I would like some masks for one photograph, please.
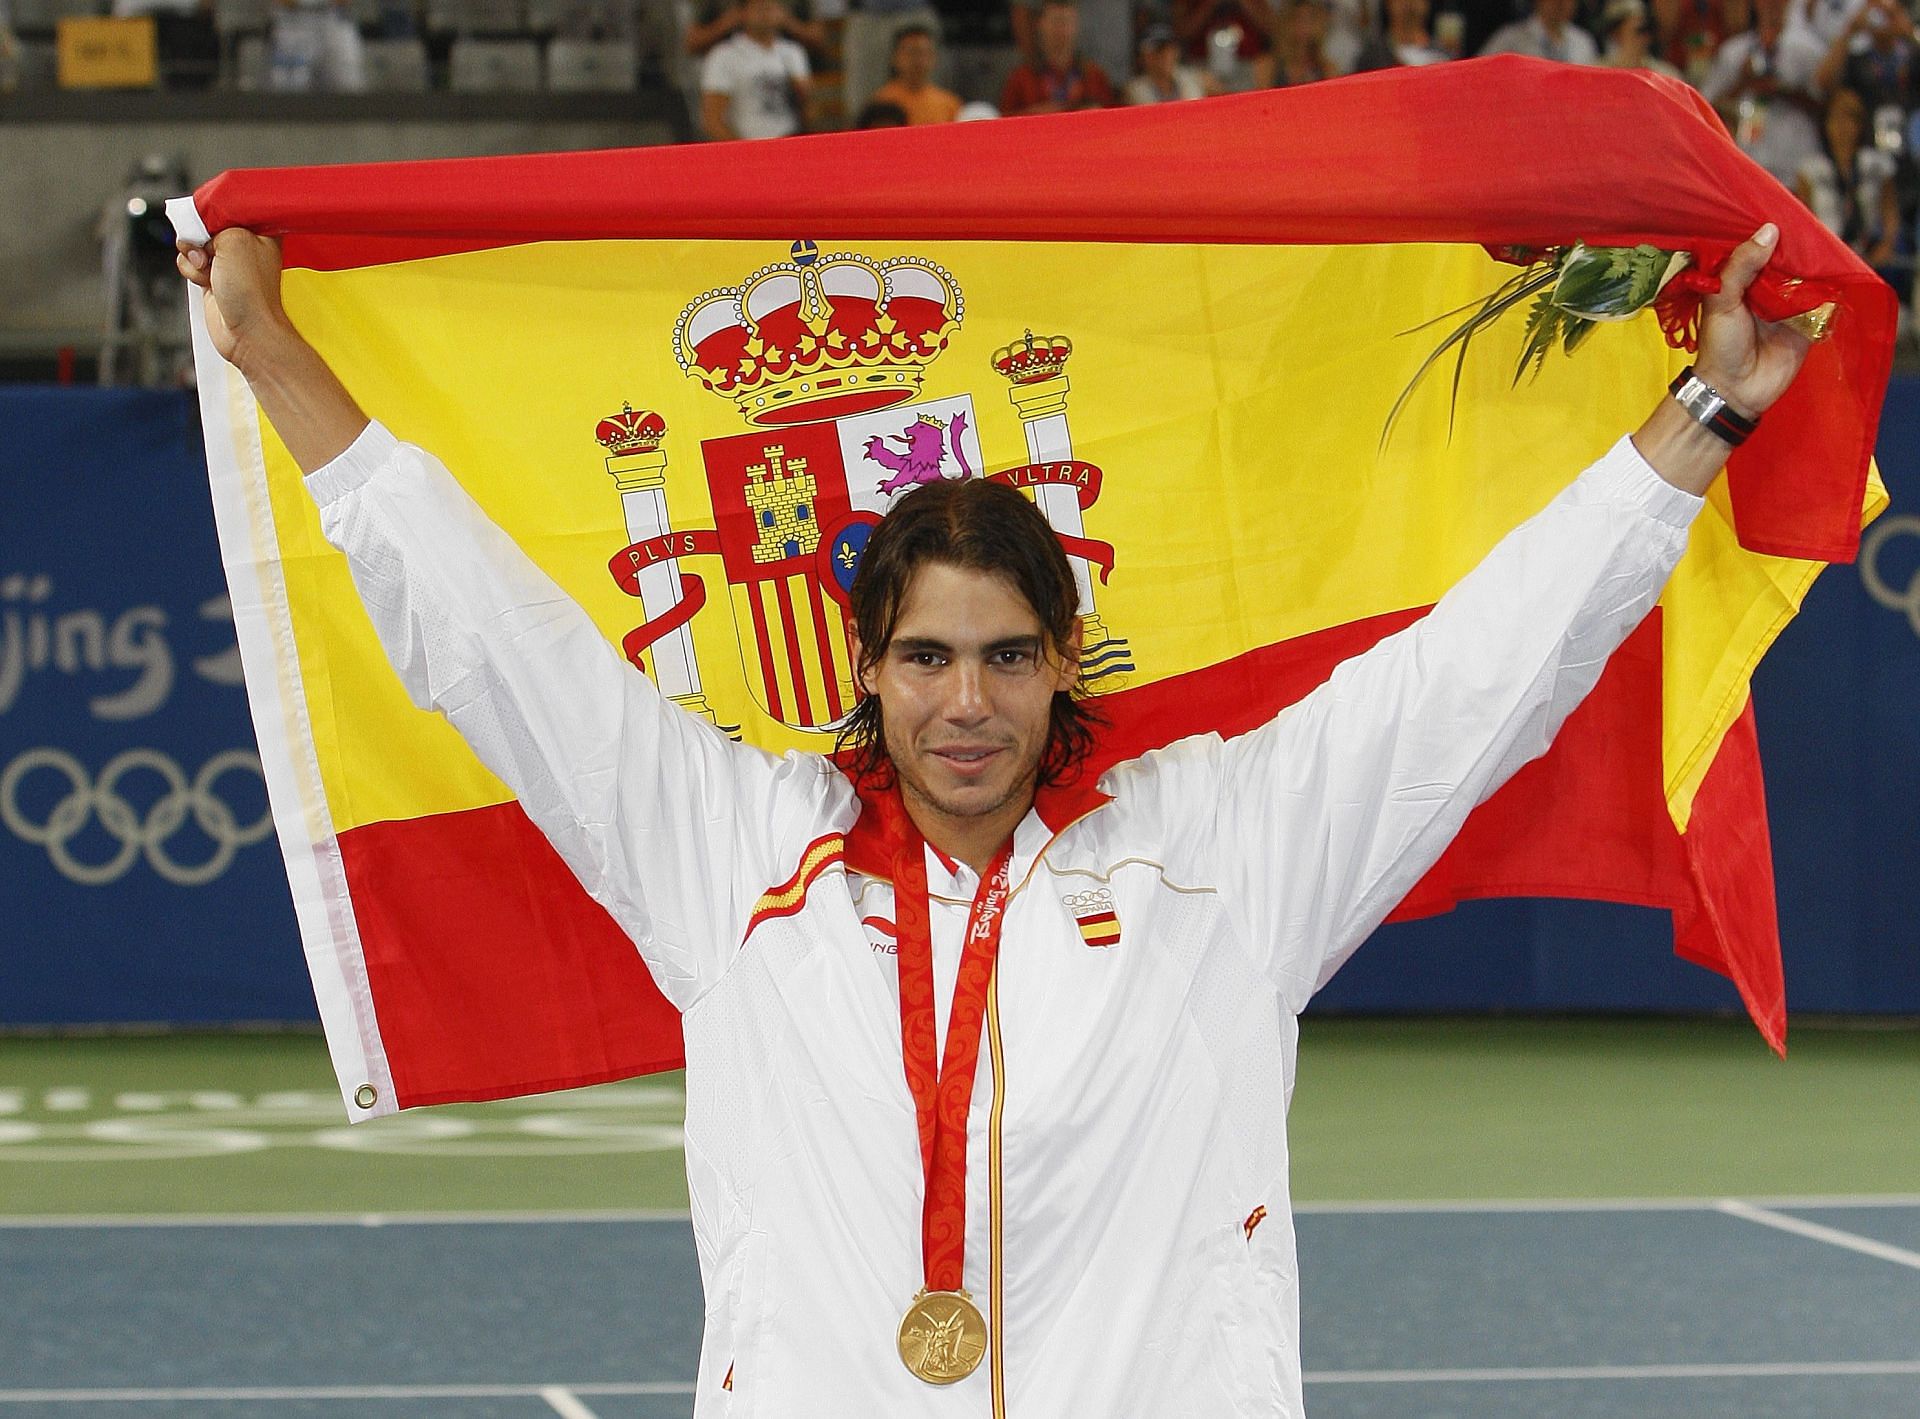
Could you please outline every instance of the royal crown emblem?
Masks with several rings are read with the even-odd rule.
[[[731,399],[750,424],[765,427],[823,420],[885,408],[917,396],[928,366],[944,351],[963,318],[962,294],[956,280],[938,264],[914,255],[878,261],[850,251],[821,256],[808,244],[797,242],[793,259],[764,266],[738,286],[708,292],[688,304],[675,326],[674,346],[681,369],[712,391]]]
[[[665,420],[659,414],[648,411],[635,412],[630,404],[624,404],[621,412],[601,421],[596,430],[596,440],[613,455],[619,457],[656,451],[666,432]]]
[[[1020,340],[1000,348],[992,358],[995,369],[1016,384],[1029,384],[1058,377],[1062,374],[1073,349],[1071,340],[1063,336],[1037,339],[1029,329]]]
[[[630,541],[607,565],[622,590],[641,601],[645,619],[623,638],[622,649],[672,700],[736,733],[733,706],[747,707],[728,689],[716,714],[694,632],[712,602],[731,608],[739,661],[737,682],[761,714],[791,730],[831,735],[859,701],[849,631],[849,593],[869,536],[896,499],[922,483],[974,478],[1002,480],[1031,497],[1060,540],[1074,574],[1083,629],[1082,679],[1108,689],[1133,668],[1131,646],[1104,628],[1094,598],[1115,564],[1112,545],[1086,534],[1085,513],[1101,496],[1103,470],[1075,455],[1067,417],[1071,339],[1026,333],[997,351],[990,364],[1001,377],[1000,460],[987,462],[974,395],[962,389],[928,395],[922,388],[929,370],[962,328],[962,287],[941,265],[916,255],[879,259],[845,251],[822,256],[812,242],[796,241],[787,260],[761,267],[737,286],[707,292],[684,307],[671,339],[680,370],[732,404],[746,424],[698,438],[710,514],[690,525],[668,507],[667,425],[660,414],[631,407],[598,421],[595,436],[617,488]],[[1119,932],[1111,915],[1081,926],[1091,945],[1112,946]],[[687,566],[717,558],[725,583]]]

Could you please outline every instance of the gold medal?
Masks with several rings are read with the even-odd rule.
[[[933,1385],[947,1385],[964,1378],[977,1369],[988,1348],[987,1326],[982,1314],[965,1291],[931,1291],[923,1289],[908,1309],[898,1330],[898,1349],[904,1364],[912,1374]]]

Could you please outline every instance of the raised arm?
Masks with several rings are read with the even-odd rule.
[[[851,794],[843,779],[816,755],[775,758],[739,745],[662,699],[649,680],[626,664],[588,616],[491,521],[435,458],[370,422],[318,353],[300,337],[280,305],[277,246],[242,231],[216,237],[212,254],[182,252],[182,273],[208,291],[207,322],[217,350],[237,366],[308,479],[327,539],[347,554],[352,577],[383,646],[415,704],[442,713],[515,796],[584,886],[636,943],[664,994],[685,1009],[725,971],[760,892],[787,876],[811,840],[851,824]]]
[[[1651,609],[1685,547],[1688,526],[1728,447],[1666,398],[1637,433],[1621,441],[1541,512],[1506,537],[1419,622],[1338,667],[1328,682],[1265,726],[1225,743],[1211,737],[1182,742],[1121,771],[1122,785],[1182,826],[1174,844],[1192,881],[1215,880],[1288,1003],[1297,1011],[1437,860],[1471,811],[1525,763],[1544,752],[1566,718],[1596,684],[1610,655]],[[1757,416],[1786,389],[1804,357],[1807,343],[1794,331],[1757,325],[1740,299],[1771,251],[1776,234],[1765,228],[1731,257],[1705,314],[1697,371],[1743,413]]]
[[[281,256],[278,242],[238,229],[219,232],[208,249],[181,242],[176,263],[184,277],[207,292],[206,321],[215,349],[246,378],[260,407],[303,473],[311,473],[344,452],[368,425],[368,419],[328,365],[294,327],[280,300]]]

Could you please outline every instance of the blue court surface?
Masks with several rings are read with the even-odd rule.
[[[656,1419],[689,1415],[700,1306],[691,1235],[684,1216],[636,1215],[225,1219],[23,1218],[0,1223],[0,1417],[26,1419],[368,1415],[375,1419]],[[1312,1206],[1299,1215],[1309,1409],[1315,1419],[1738,1419],[1916,1419],[1920,1414],[1920,1197],[1908,1198]]]

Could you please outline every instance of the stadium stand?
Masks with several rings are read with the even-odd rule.
[[[399,93],[425,93],[431,88],[431,67],[426,44],[417,37],[369,39],[364,48],[368,87],[370,91]]]
[[[637,87],[637,57],[634,45],[627,40],[600,40],[557,37],[549,42],[546,52],[546,88],[553,92],[611,92],[632,90]]]
[[[534,92],[541,88],[541,62],[539,46],[536,40],[480,37],[476,35],[463,35],[454,41],[450,57],[450,88],[455,92],[480,93]]]

